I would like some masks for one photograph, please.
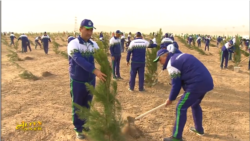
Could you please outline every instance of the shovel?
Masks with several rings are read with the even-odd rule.
[[[146,112],[142,114],[137,117],[133,118],[135,117],[128,116],[127,118],[129,125],[134,124],[135,121],[138,120],[147,115],[160,108],[166,105],[165,101],[164,103]],[[181,96],[180,94],[177,98],[181,97],[182,95],[183,97],[183,93]]]

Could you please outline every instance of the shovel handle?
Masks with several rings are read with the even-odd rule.
[[[135,120],[137,120],[141,118],[154,111],[166,105],[166,103],[164,103],[160,105],[142,114],[135,118]]]
[[[135,118],[135,120],[137,120],[141,118],[154,111],[166,105],[166,102],[164,102],[164,103],[146,112],[142,114]],[[177,98],[181,97],[182,96],[184,95],[179,95]]]

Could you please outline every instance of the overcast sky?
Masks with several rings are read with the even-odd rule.
[[[234,0],[230,1],[220,0],[211,0],[193,1],[187,0],[183,1],[165,0],[128,0],[124,1],[112,0],[60,0],[45,0],[41,1],[37,0],[2,0],[2,31],[25,32],[33,31],[34,32],[41,32],[46,31],[50,32],[65,31],[73,31],[75,26],[75,16],[78,20],[78,27],[82,19],[91,19],[98,31],[113,31],[117,29],[123,30],[127,32],[131,31],[134,32],[138,31],[145,32],[149,32],[157,30],[162,27],[165,32],[222,32],[248,34],[249,32],[249,0]]]

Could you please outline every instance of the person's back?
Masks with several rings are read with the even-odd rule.
[[[14,40],[15,37],[14,34],[10,34],[10,39],[13,40]]]
[[[22,41],[22,45],[25,46],[26,46],[28,41],[29,41],[27,36],[25,35],[21,35],[18,40],[21,40]]]
[[[47,35],[43,35],[41,39],[43,43],[44,46],[48,46],[50,41],[50,37]]]
[[[191,54],[179,53],[175,53],[171,58],[170,63],[169,61],[167,68],[169,69],[167,70],[173,73],[170,73],[172,76],[180,74],[181,75],[182,85],[183,89],[186,91],[193,92],[204,91],[208,91],[212,90],[214,86],[212,77],[210,73],[204,65],[196,58],[192,55]]]
[[[129,51],[132,53],[132,57],[131,59],[133,63],[145,63],[146,49],[149,46],[149,42],[143,39],[136,39],[131,42],[129,47],[128,50]]]
[[[112,56],[120,56],[121,54],[121,50],[122,52],[121,47],[121,40],[118,38],[114,36],[110,39],[110,47],[111,45],[110,50]]]

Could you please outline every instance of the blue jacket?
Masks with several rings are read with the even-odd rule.
[[[49,42],[51,42],[50,37],[47,35],[43,35],[41,38],[41,42],[42,42],[44,47],[48,47],[49,46]]]
[[[103,38],[103,33],[100,33],[99,38]]]
[[[227,52],[234,53],[235,49],[235,47],[233,46],[229,46],[229,45],[228,41],[222,48],[221,50],[224,52]]]
[[[12,42],[14,39],[15,38],[17,38],[13,35],[15,34],[10,34],[10,38]]]
[[[249,40],[246,40],[245,43],[245,44],[248,48],[249,44]]]
[[[67,49],[67,50],[69,57],[69,68],[70,78],[77,81],[84,82],[91,82],[95,80],[95,76],[93,73],[93,72],[95,69],[94,56],[93,56],[95,49],[99,49],[99,48],[96,42],[90,40],[86,42],[79,36],[80,37],[76,38],[69,42]]]
[[[206,41],[206,45],[209,45],[210,43],[210,38],[206,38],[205,41]]]
[[[146,49],[149,45],[149,42],[143,39],[139,38],[136,38],[138,39],[133,40],[130,44],[128,48],[127,56],[126,61],[129,62],[130,62],[130,57],[132,53],[132,63],[145,63],[146,53]]]
[[[221,42],[222,40],[221,36],[220,38],[219,36],[217,39],[217,42]]]
[[[191,36],[189,36],[188,39],[189,42],[192,42],[193,41],[193,37]]]
[[[17,39],[22,41],[22,46],[27,46],[29,44],[29,40],[27,36],[26,35],[22,35]]]
[[[196,58],[192,55],[191,54],[179,53],[174,53],[176,54],[169,53],[169,54],[166,61],[167,67],[167,69],[171,77],[172,81],[172,87],[169,98],[171,101],[176,99],[179,93],[181,88],[183,88],[185,92],[190,92],[190,94],[195,93],[205,93],[212,90],[214,87],[213,80],[211,75],[207,68]]]
[[[111,38],[110,41],[110,52],[112,57],[115,56],[121,56],[121,42],[119,38],[116,38],[115,36]]]
[[[174,47],[178,49],[179,51],[179,47],[177,42],[175,41],[173,41],[173,43]]]

